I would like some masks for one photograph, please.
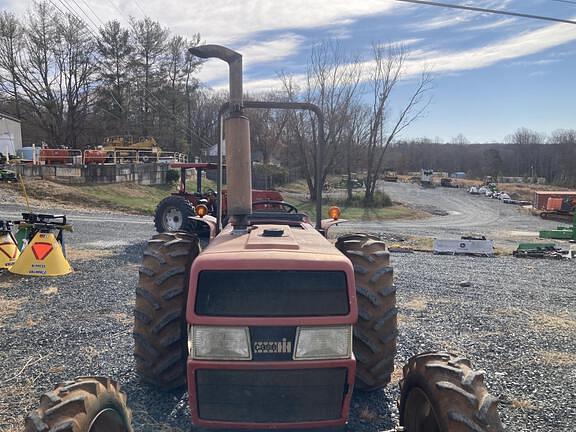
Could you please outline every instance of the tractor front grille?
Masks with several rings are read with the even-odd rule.
[[[349,302],[347,289],[346,274],[340,271],[256,270],[210,270],[199,273],[195,306],[195,312],[199,315],[237,317],[288,317],[333,316],[349,314]]]
[[[196,386],[199,417],[203,420],[222,421],[244,423],[276,423],[307,422],[339,419],[342,414],[342,408],[344,397],[347,392],[347,370],[343,368],[319,369],[267,370],[196,370]]]

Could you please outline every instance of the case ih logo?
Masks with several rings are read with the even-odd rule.
[[[254,353],[264,354],[285,353],[292,353],[292,343],[285,338],[283,338],[282,341],[258,341],[254,342],[253,347]]]

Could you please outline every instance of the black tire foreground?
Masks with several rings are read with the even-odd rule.
[[[498,399],[489,394],[484,382],[484,372],[473,370],[469,360],[449,353],[425,353],[412,357],[403,369],[403,378],[400,382],[400,423],[409,432],[502,432],[503,428],[497,410]]]
[[[156,230],[159,233],[170,231],[167,226],[165,226],[164,214],[171,209],[177,209],[180,213],[182,217],[181,224],[178,229],[178,231],[191,231],[194,226],[193,221],[188,218],[194,216],[195,216],[195,210],[193,205],[182,196],[169,196],[160,201],[155,211],[154,222]]]
[[[120,389],[118,384],[109,378],[103,377],[79,377],[74,380],[58,384],[53,390],[42,395],[40,399],[40,407],[28,415],[25,421],[25,432],[47,432],[51,431],[66,432],[132,432],[131,421],[131,413],[126,404],[126,396]]]
[[[357,367],[355,388],[364,391],[373,391],[386,386],[389,382],[394,369],[394,361],[398,331],[397,325],[396,289],[393,283],[393,270],[390,264],[389,254],[384,243],[376,237],[362,234],[356,234],[339,237],[335,246],[351,260],[354,267],[359,319],[354,329],[354,353],[357,360]]]
[[[156,234],[148,243],[139,272],[139,282],[136,291],[134,333],[135,346],[134,351],[137,374],[145,381],[167,391],[186,385],[187,332],[185,315],[187,301],[189,273],[192,262],[200,252],[198,238],[185,232]]]

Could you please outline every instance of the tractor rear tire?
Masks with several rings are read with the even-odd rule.
[[[136,291],[134,330],[133,334],[135,342],[134,354],[137,372],[141,379],[163,390],[170,390],[186,385],[187,334],[186,311],[190,267],[193,261],[200,252],[198,237],[185,233],[158,233],[148,242],[139,271],[139,282]]]
[[[384,242],[373,236],[362,234],[354,234],[340,237],[337,241],[336,246],[341,252],[351,260],[354,268],[359,319],[354,329],[353,349],[357,362],[356,381],[355,388],[362,391],[373,391],[385,387],[390,381],[394,368],[394,362],[398,332],[397,325],[396,290],[393,281],[393,270],[390,264],[389,253]]]
[[[504,430],[497,411],[498,398],[489,394],[484,382],[484,371],[473,370],[469,360],[450,353],[437,352],[420,354],[411,358],[403,368],[403,378],[400,382],[400,423],[408,432],[500,432]]]
[[[195,210],[193,205],[182,196],[172,195],[160,201],[155,211],[154,222],[157,233],[183,231],[192,232],[195,226],[193,221],[188,218],[196,215]]]
[[[131,413],[127,406],[125,393],[121,391],[119,386],[114,380],[104,377],[79,377],[72,381],[65,382],[58,385],[53,390],[42,395],[39,408],[28,414],[25,420],[25,432],[47,432],[51,431],[72,432],[132,432],[131,419]]]

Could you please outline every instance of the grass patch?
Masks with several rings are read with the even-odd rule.
[[[412,298],[411,300],[403,305],[402,306],[407,309],[409,309],[415,311],[422,311],[426,309],[428,304],[428,303],[425,299],[421,298]]]
[[[106,206],[121,210],[125,210],[148,214],[153,214],[159,202],[171,193],[176,191],[175,187],[171,185],[162,185],[148,186],[133,184],[111,184],[109,185],[87,186],[79,187],[79,192]]]
[[[114,250],[81,249],[69,248],[67,251],[67,258],[74,261],[82,261],[99,260],[111,257],[117,254]]]
[[[418,211],[409,208],[402,205],[394,205],[390,207],[378,208],[364,208],[346,205],[338,205],[342,211],[341,218],[353,221],[358,220],[362,220],[366,221],[373,220],[387,220],[405,218],[418,218],[422,216]],[[299,211],[307,214],[314,218],[316,213],[315,203],[301,198],[293,198],[285,197],[286,200],[296,206]],[[336,205],[332,200],[329,204],[328,202],[322,204],[322,218],[327,218],[329,208]]]
[[[532,411],[537,409],[536,405],[535,405],[534,401],[533,401],[529,399],[513,399],[510,404],[512,408],[517,409],[524,411]]]
[[[566,332],[572,332],[576,331],[576,321],[572,319],[565,316],[558,316],[545,313],[539,313],[534,316],[534,325],[542,329],[547,329]]]
[[[576,365],[576,353],[563,352],[551,351],[541,351],[538,353],[538,357],[544,364],[554,366],[571,366]]]

